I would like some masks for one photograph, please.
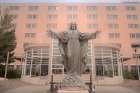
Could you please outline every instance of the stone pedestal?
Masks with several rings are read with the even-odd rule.
[[[67,74],[64,78],[61,84],[60,83],[60,87],[59,85],[58,88],[57,93],[89,93],[88,89],[89,91],[89,88],[87,86],[78,74],[74,73],[70,73],[72,74]]]
[[[90,93],[88,92],[90,91],[79,88],[72,87],[70,88],[60,89],[56,92],[59,93]]]
[[[60,90],[56,93],[90,93],[86,90],[80,90],[82,91],[79,90],[75,91],[77,90],[74,91],[66,90]]]

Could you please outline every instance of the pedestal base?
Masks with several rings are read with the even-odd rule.
[[[63,89],[65,90],[61,89],[63,90],[58,90],[58,92],[56,93],[89,93],[89,91],[87,90],[71,90]]]

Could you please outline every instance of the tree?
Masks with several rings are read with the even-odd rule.
[[[15,30],[15,26],[13,22],[14,19],[13,16],[7,13],[0,13],[0,63],[5,63],[6,61],[8,51],[9,53],[9,63],[14,62],[14,50],[16,47],[16,43]]]

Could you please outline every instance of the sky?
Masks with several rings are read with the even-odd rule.
[[[16,3],[21,2],[19,3],[30,2],[34,3],[43,2],[52,2],[50,3],[60,2],[64,3],[65,2],[72,2],[73,3],[80,2],[85,3],[83,2],[91,3],[89,2],[96,3],[101,3],[99,2],[103,3],[101,2],[110,3],[117,3],[127,1],[140,1],[140,0],[0,0],[0,3]]]

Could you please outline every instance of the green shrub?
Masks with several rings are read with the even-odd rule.
[[[138,80],[138,73],[136,72],[131,72],[134,79],[137,80]]]
[[[11,69],[7,71],[7,78],[10,78],[8,79],[13,78],[20,78],[21,76],[21,71],[17,70],[15,70]]]
[[[131,79],[135,80],[139,78],[138,77],[137,72],[134,72],[124,71],[123,74],[124,79]]]
[[[4,65],[0,65],[0,77],[4,77],[5,70],[5,66]]]
[[[21,71],[20,70],[12,69],[8,68],[7,73],[7,78],[11,79],[14,78],[20,78],[21,76]],[[5,71],[5,66],[1,65],[0,66],[0,77],[4,77]]]
[[[113,77],[113,74],[112,70],[105,70],[104,73],[104,75],[109,77]]]

